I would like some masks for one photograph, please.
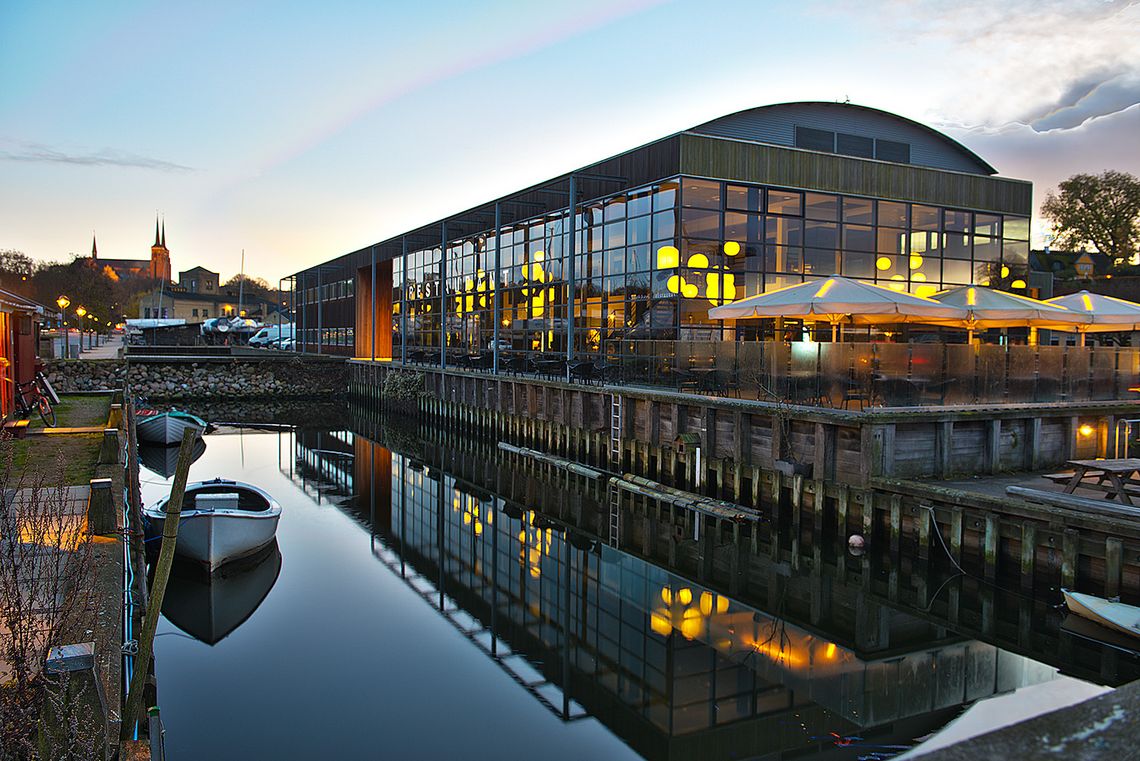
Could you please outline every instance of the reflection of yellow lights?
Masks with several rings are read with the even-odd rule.
[[[976,289],[972,287],[967,289],[966,297],[967,295],[966,301],[968,306],[976,306]]]
[[[685,265],[691,268],[706,269],[709,265],[709,260],[704,254],[698,253],[694,253],[689,259]]]
[[[724,244],[723,249],[725,254],[729,256],[735,256],[739,254],[741,249],[740,244],[735,241],[729,241]]]
[[[706,275],[706,295],[709,301],[715,305],[725,301],[735,300],[736,295],[735,276],[731,273],[721,274],[717,272],[711,272]],[[691,296],[686,291],[686,296],[695,297],[697,290],[693,285]]]
[[[911,269],[918,269],[922,267],[924,261],[922,256],[917,254],[912,254],[909,259],[909,265]]]
[[[1010,273],[1010,269],[1008,266],[1002,265],[1000,272],[1000,278],[1004,278],[1008,277]]]
[[[927,280],[927,276],[921,272],[916,272],[912,274],[912,280],[916,282],[924,282]]]
[[[1025,289],[1027,285],[1025,280],[1021,279],[1015,279],[1011,284],[1011,288],[1016,289]]]
[[[684,605],[689,605],[692,600],[692,590],[686,587],[681,589],[678,594],[678,598],[680,602]]]
[[[825,657],[829,659],[833,659],[835,657],[837,649],[835,643],[828,643],[828,644],[825,650]]]
[[[662,588],[661,595],[662,601],[667,605],[671,605],[673,598],[671,587],[666,586]]]
[[[1082,424],[1078,429],[1080,436],[1087,438],[1092,436],[1095,432],[1094,427],[1088,424]]]
[[[657,250],[657,269],[667,269],[679,266],[679,252],[677,248],[673,246],[663,246]]]
[[[20,542],[24,544],[34,544],[44,547],[50,547],[67,551],[74,551],[82,544],[88,534],[86,518],[81,516],[77,516],[72,519],[64,518],[60,519],[59,525],[43,526],[36,526],[33,522],[22,523],[19,528]]]
[[[1090,295],[1086,293],[1081,296],[1083,305],[1086,311],[1091,312],[1093,311],[1093,307]]]
[[[818,289],[815,295],[815,298],[823,298],[827,293],[834,285],[835,281],[830,279],[829,279]]]
[[[923,298],[929,297],[938,291],[938,287],[931,284],[922,284],[915,288],[915,294]]]
[[[879,256],[876,261],[876,266],[878,270],[883,271],[890,269],[892,265],[892,261],[889,257],[885,256]]]

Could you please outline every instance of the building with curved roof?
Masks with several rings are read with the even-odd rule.
[[[1030,182],[996,176],[996,170],[972,151],[933,128],[881,110],[846,103],[802,102],[752,108],[715,119],[332,259],[291,277],[298,322],[298,344],[305,350],[368,357],[431,355],[441,362],[494,349],[539,355],[552,352],[571,357],[626,351],[645,340],[761,339],[776,330],[771,324],[719,322],[708,318],[709,308],[780,287],[836,273],[925,296],[952,285],[983,284],[1028,292],[1029,217],[1033,206]]]

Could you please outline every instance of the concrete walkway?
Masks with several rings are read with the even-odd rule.
[[[122,336],[111,336],[106,339],[106,342],[92,349],[83,348],[80,357],[82,359],[117,359],[119,356],[119,352],[123,345],[123,340]]]

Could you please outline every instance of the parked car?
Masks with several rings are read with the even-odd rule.
[[[293,324],[264,326],[253,335],[249,341],[249,346],[260,347],[267,347],[272,341],[276,341],[293,336]]]

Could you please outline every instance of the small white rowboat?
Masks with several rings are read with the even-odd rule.
[[[201,437],[207,425],[203,419],[189,413],[177,410],[162,412],[139,412],[136,424],[136,429],[139,440],[146,442],[167,445],[180,444],[186,428],[194,429],[196,437]]]
[[[1125,604],[1090,595],[1062,589],[1067,608],[1072,613],[1095,622],[1101,625],[1136,638],[1140,638],[1140,607]]]
[[[282,508],[268,493],[251,484],[219,479],[187,484],[176,544],[176,553],[202,563],[211,572],[225,563],[254,554],[273,541]],[[169,496],[143,510],[147,520],[147,538],[161,536],[166,515],[165,509]]]

